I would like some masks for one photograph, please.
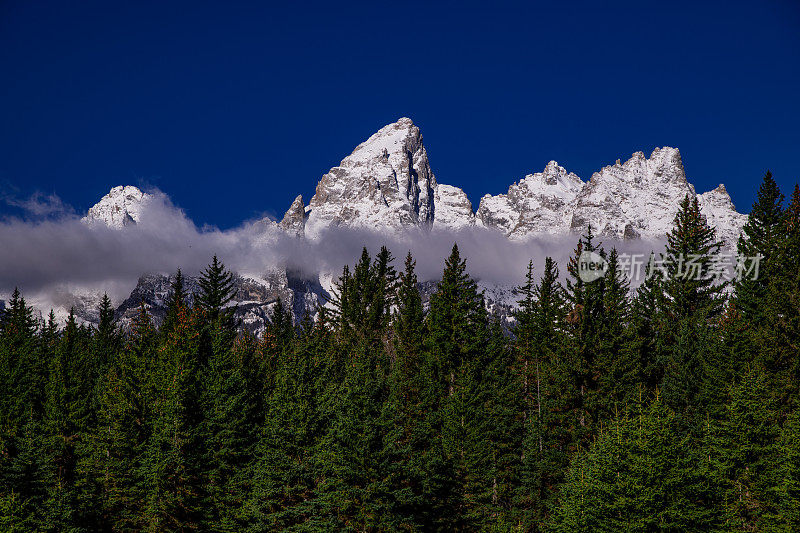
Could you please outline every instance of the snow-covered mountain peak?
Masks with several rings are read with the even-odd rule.
[[[543,233],[559,234],[568,231],[571,215],[571,208],[576,196],[585,184],[577,175],[571,173],[554,161],[550,161],[542,172],[529,175],[509,187],[508,193],[494,196],[486,195],[482,198],[476,215],[481,225],[498,229],[511,238],[520,239],[534,234]]]
[[[470,225],[473,220],[471,207],[463,191],[454,187],[437,193],[438,186],[432,170],[419,128],[408,118],[403,118],[381,128],[321,178],[307,208],[306,235],[315,238],[323,228],[330,226],[346,226],[397,231],[411,226],[432,227],[437,212],[436,199],[441,198],[438,226],[447,227]]]
[[[550,161],[541,173],[530,174],[510,187],[522,187],[531,192],[544,193],[556,190],[576,192],[581,189],[584,183],[578,176],[573,173],[569,172],[555,161]]]
[[[599,235],[619,238],[658,237],[665,235],[671,227],[681,199],[687,195],[694,196],[694,187],[688,183],[678,148],[664,147],[654,149],[649,158],[642,152],[636,152],[624,163],[618,161],[595,172],[578,196],[571,224],[572,231],[583,232],[590,223]]]
[[[302,195],[298,195],[295,199],[279,224],[279,227],[291,234],[298,236],[304,235],[305,223],[305,209]]]
[[[716,189],[697,195],[702,215],[706,217],[707,222],[716,229],[717,238],[723,241],[727,247],[733,249],[737,242],[742,228],[747,221],[747,216],[737,212],[731,198],[724,185],[720,184]]]
[[[387,159],[391,155],[401,153],[412,145],[421,144],[422,139],[420,131],[410,118],[403,117],[394,122],[383,127],[354,149],[352,154],[343,160],[342,165],[375,158]]]
[[[719,184],[717,188],[699,195],[700,202],[704,205],[712,206],[717,209],[729,209],[735,211],[735,207],[729,194],[724,184]]]
[[[102,223],[112,228],[121,229],[127,226],[137,224],[144,206],[152,199],[151,195],[143,192],[135,186],[116,186],[96,204],[90,209],[82,221],[88,224]]]

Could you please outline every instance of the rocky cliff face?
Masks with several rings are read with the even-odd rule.
[[[431,167],[419,128],[408,118],[401,118],[397,122],[387,125],[356,147],[354,151],[322,177],[306,211],[308,216],[305,227],[306,235],[314,239],[323,228],[331,226],[346,226],[395,231],[414,226],[429,228],[435,226],[445,227],[469,225],[473,217],[471,205],[463,192],[458,188],[438,185]]]
[[[747,215],[738,213],[724,185],[720,184],[717,188],[711,191],[698,195],[699,202],[702,214],[706,217],[708,223],[717,229],[717,238],[732,247],[736,245],[742,228],[747,222]]]
[[[695,190],[687,181],[679,151],[673,147],[655,148],[649,159],[641,152],[634,153],[628,161],[608,166],[595,173],[577,196],[571,226],[573,231],[584,231],[589,223],[595,228],[595,233],[603,236],[620,238],[657,237],[666,235],[669,231],[681,200],[687,195],[694,196]]]
[[[139,220],[143,207],[153,198],[148,194],[144,193],[135,186],[116,186],[88,211],[87,215],[82,220],[88,224],[104,224],[109,227],[119,229],[136,224]]]
[[[279,224],[279,227],[288,233],[299,237],[304,235],[306,217],[302,194],[298,195],[295,199]]]
[[[586,182],[554,161],[549,162],[543,171],[529,175],[510,186],[506,194],[483,196],[476,213],[462,189],[437,183],[419,129],[410,119],[403,118],[378,131],[322,178],[310,203],[305,209],[305,235],[314,238],[322,228],[333,226],[361,227],[394,232],[409,227],[456,229],[475,225],[497,230],[511,239],[522,240],[541,235],[557,235],[583,232],[591,224],[596,235],[621,239],[658,238],[668,234],[681,200],[687,195],[696,196],[695,188],[687,181],[679,149],[669,147],[657,148],[648,157],[642,152],[635,153],[626,161],[603,167]],[[746,217],[737,213],[724,188],[697,196],[705,214],[728,245],[733,247]],[[301,224],[299,206],[296,199],[282,224],[296,234]]]
[[[512,239],[522,239],[539,234],[564,234],[569,230],[576,197],[584,184],[578,176],[569,172],[554,161],[550,161],[542,172],[529,175],[509,187],[508,193],[494,196],[486,195],[482,198],[476,215],[479,222],[484,227],[497,229]]]
[[[275,269],[259,277],[236,275],[234,279],[235,298],[227,305],[234,310],[234,317],[239,320],[242,329],[256,335],[262,334],[274,307],[278,300],[299,319],[306,313],[314,315],[317,305],[323,302],[328,295],[317,282],[307,280],[283,269]],[[145,307],[157,326],[161,324],[166,315],[171,285],[174,277],[161,274],[148,274],[140,277],[136,286],[129,297],[120,304],[116,311],[116,318],[124,329],[130,327],[138,314],[141,304]],[[189,304],[193,304],[194,294],[199,292],[198,277],[186,276],[184,282]],[[88,316],[83,319],[92,322]]]

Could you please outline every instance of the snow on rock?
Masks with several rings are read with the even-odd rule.
[[[396,122],[385,126],[360,145],[336,167],[322,177],[309,204],[309,212],[306,224],[306,234],[314,238],[325,226],[338,225],[395,230],[414,225],[430,225],[433,221],[433,202],[435,179],[429,164],[419,128],[408,118],[402,118]]]
[[[694,187],[687,181],[679,150],[671,147],[655,148],[648,158],[643,152],[636,152],[626,161],[607,166],[595,173],[587,183],[554,161],[550,161],[542,172],[531,174],[510,186],[506,194],[483,196],[476,213],[464,191],[454,186],[438,184],[431,168],[419,128],[407,117],[382,128],[359,146],[336,167],[323,176],[309,205],[303,209],[301,198],[296,199],[281,225],[297,235],[302,230],[313,239],[323,227],[343,225],[393,233],[409,227],[459,229],[476,225],[496,229],[511,239],[522,240],[539,235],[559,235],[584,232],[589,224],[598,236],[626,239],[663,237],[670,231],[681,200],[686,196],[696,196]],[[737,213],[724,190],[699,196],[710,222],[719,226],[719,234],[728,242],[734,242],[745,217]]]
[[[735,249],[741,232],[748,219],[747,215],[738,213],[724,185],[720,184],[717,188],[711,191],[698,195],[701,212],[706,218],[707,222],[716,229],[718,239],[724,242],[727,248]]]
[[[590,223],[597,235],[627,239],[664,237],[672,228],[674,217],[684,196],[697,197],[704,215],[727,246],[733,247],[748,216],[737,213],[724,186],[699,195],[687,180],[679,151],[671,147],[656,148],[647,158],[643,152],[634,153],[629,160],[604,167],[585,182],[552,160],[539,172],[530,174],[510,186],[507,193],[482,197],[476,213],[463,189],[437,183],[418,127],[409,118],[402,118],[376,132],[321,178],[308,205],[297,195],[279,224],[267,218],[255,223],[254,238],[272,243],[287,235],[317,239],[325,227],[344,226],[394,233],[409,228],[455,230],[476,226],[495,229],[514,241],[540,236],[582,233]],[[276,301],[281,300],[292,310],[296,320],[329,302],[336,274],[325,271],[309,276],[277,268],[265,273],[238,273],[236,277],[236,312],[247,330],[260,334]],[[132,186],[117,186],[88,211],[82,222],[121,229],[139,222],[145,206],[153,197]],[[128,298],[117,308],[117,318],[124,324],[131,322],[143,302],[157,321],[163,317],[171,278],[162,274],[144,275]],[[74,306],[80,319],[90,322],[97,321],[96,310],[100,295],[97,290],[64,290],[54,306],[61,310]],[[515,299],[510,286],[481,283],[489,310],[509,319]],[[435,288],[435,282],[427,279],[420,286],[429,293]],[[196,278],[185,277],[190,293],[196,290]]]
[[[279,224],[279,227],[292,235],[300,237],[304,235],[305,225],[305,220],[306,218],[302,195],[298,195],[295,199]]]
[[[136,224],[139,220],[143,208],[153,197],[149,194],[145,193],[135,186],[116,186],[96,204],[90,209],[82,221],[90,225],[100,223],[115,229],[121,229],[127,226]]]
[[[651,238],[665,236],[670,230],[681,200],[687,195],[694,196],[694,188],[687,180],[679,151],[673,147],[655,148],[648,159],[642,152],[635,152],[627,162],[607,166],[594,174],[578,195],[571,223],[571,230],[582,233],[590,223],[597,235],[627,239],[642,237]]]
[[[394,232],[413,226],[429,228],[434,226],[438,208],[439,227],[460,227],[470,225],[473,219],[472,207],[463,191],[454,187],[438,185],[430,165],[419,128],[408,118],[401,118],[396,122],[385,126],[360,145],[336,167],[322,177],[306,210],[307,216],[305,231],[307,236],[316,237],[322,228],[330,226],[344,226],[368,228]],[[441,205],[437,206],[437,197]]]
[[[435,188],[434,199],[435,210],[433,227],[439,229],[458,229],[475,225],[475,219],[471,203],[466,194],[462,189],[449,185],[437,184]]]
[[[480,224],[485,227],[497,229],[512,239],[522,239],[537,234],[562,234],[568,232],[575,198],[583,186],[582,180],[574,174],[568,172],[555,161],[550,161],[542,172],[528,175],[518,182],[511,185],[507,193],[494,196],[486,195],[482,198],[476,215]]]

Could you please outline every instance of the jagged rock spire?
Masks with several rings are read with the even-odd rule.
[[[302,195],[298,195],[295,199],[279,224],[280,227],[289,233],[298,236],[303,236],[305,227],[305,212]]]

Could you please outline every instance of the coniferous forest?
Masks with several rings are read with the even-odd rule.
[[[174,279],[167,317],[158,329],[143,306],[130,332],[116,325],[110,299],[103,299],[98,326],[79,325],[73,315],[62,325],[51,316],[42,324],[17,290],[0,319],[0,531],[775,531],[800,530],[800,188],[786,200],[767,173],[738,246],[742,256],[762,255],[759,277],[721,285],[673,270],[652,275],[633,291],[619,266],[617,254],[587,232],[578,239],[571,262],[561,265],[548,259],[542,272],[527,271],[511,332],[490,314],[457,246],[453,246],[431,299],[424,306],[411,254],[396,262],[386,247],[372,258],[367,251],[342,273],[330,304],[297,322],[279,302],[263,337],[241,334],[231,312],[232,275],[216,257],[202,274],[199,293],[189,300],[179,271]],[[693,200],[685,199],[676,218],[662,257],[697,254],[702,273],[711,269],[721,246]],[[609,269],[600,280],[584,283],[577,273],[579,254],[592,250],[608,259]]]

